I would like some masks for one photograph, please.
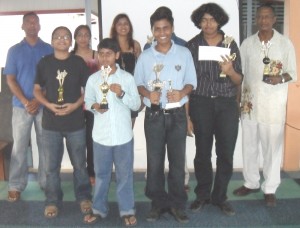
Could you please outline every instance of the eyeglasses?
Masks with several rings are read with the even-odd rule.
[[[55,40],[69,40],[72,38],[68,35],[63,35],[65,36],[56,36],[52,38]]]

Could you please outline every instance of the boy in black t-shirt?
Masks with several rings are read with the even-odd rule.
[[[50,218],[56,217],[58,213],[58,209],[62,202],[63,196],[59,177],[64,148],[64,138],[68,152],[74,171],[74,190],[76,199],[80,204],[81,211],[85,214],[91,212],[91,188],[86,168],[85,139],[85,126],[82,105],[84,100],[83,87],[85,86],[89,71],[83,59],[75,55],[69,54],[69,49],[72,44],[72,35],[69,29],[65,27],[57,27],[52,34],[52,45],[54,48],[54,54],[46,56],[40,60],[37,67],[37,71],[34,89],[34,94],[36,98],[44,107],[42,122],[43,131],[42,140],[46,158],[46,174],[47,174],[45,191],[46,197],[46,205],[44,213],[45,217]]]

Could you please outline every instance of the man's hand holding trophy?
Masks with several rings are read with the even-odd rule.
[[[167,94],[168,103],[166,105],[165,109],[167,110],[180,107],[181,106],[179,101],[182,99],[180,98],[182,98],[179,90],[173,90],[172,85],[172,80],[170,79],[168,80],[169,86]]]
[[[164,86],[163,80],[162,82],[160,79],[160,74],[164,66],[164,65],[160,63],[154,65],[153,70],[155,74],[156,78],[148,83],[150,90],[150,94],[151,110],[154,111],[159,111],[161,108],[161,104],[160,100],[161,92]]]
[[[103,81],[101,85],[100,84],[100,89],[103,95],[102,100],[100,103],[99,109],[106,110],[109,108],[107,98],[107,93],[109,92],[110,88],[110,87],[107,81],[111,71],[112,70],[110,66],[104,67],[105,66],[101,66],[100,73]]]
[[[219,63],[221,67],[221,72],[219,76],[220,79],[222,79],[226,78],[226,74],[222,71],[225,69],[229,68],[228,63],[230,63],[235,60],[236,56],[236,53],[234,53],[229,56],[221,56],[221,57],[223,61]],[[224,46],[224,48],[228,48],[229,49],[231,44],[234,39],[232,36],[224,35],[224,39],[222,43]]]
[[[274,85],[281,83],[284,83],[285,81],[284,77],[282,76],[283,72],[283,65],[281,61],[277,60],[271,60],[269,57],[269,50],[272,44],[270,41],[266,42],[262,41],[262,51],[264,55],[263,61],[264,65],[263,76],[263,82]]]

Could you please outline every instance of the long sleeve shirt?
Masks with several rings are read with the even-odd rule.
[[[108,84],[116,83],[121,85],[122,89],[125,93],[125,94],[121,100],[116,94],[109,90],[107,94],[108,110],[102,114],[94,110],[94,125],[92,135],[94,141],[102,145],[111,146],[121,145],[130,141],[133,136],[131,117],[130,110],[136,111],[139,109],[141,101],[132,75],[120,69],[118,65],[116,72],[108,77]],[[103,96],[103,94],[100,89],[100,85],[104,82],[100,72],[100,70],[89,77],[85,91],[85,103],[86,109],[91,111],[91,106],[95,103],[101,103]]]

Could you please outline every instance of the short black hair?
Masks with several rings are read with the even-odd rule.
[[[191,16],[191,19],[194,24],[196,27],[201,29],[199,25],[205,13],[210,14],[216,21],[219,25],[219,29],[223,26],[229,21],[229,17],[228,15],[222,7],[215,3],[208,3],[206,4],[202,4],[201,6],[194,10]]]
[[[162,6],[158,8],[157,8],[153,14],[152,14],[150,18],[150,24],[152,29],[154,24],[154,23],[160,20],[165,19],[170,22],[173,28],[174,20],[174,19],[172,15],[172,12],[168,7]]]
[[[72,40],[72,33],[67,27],[63,26],[58,26],[60,27],[57,27],[53,30],[51,38],[52,38],[52,41],[54,39],[54,35],[57,31],[58,30],[62,29],[67,31],[68,35],[69,35],[71,40]]]
[[[25,18],[29,16],[35,16],[39,21],[39,17],[35,12],[31,11],[32,12],[28,12],[23,15],[23,23],[25,19]]]
[[[103,48],[112,50],[112,51],[116,53],[121,51],[119,50],[121,50],[119,44],[117,40],[112,38],[106,38],[104,39],[99,43],[97,48],[99,53],[99,50]]]
[[[274,7],[273,7],[271,3],[266,3],[262,4],[257,8],[256,13],[257,15],[259,11],[263,8],[267,8],[271,10],[274,16],[276,16],[276,12]]]

